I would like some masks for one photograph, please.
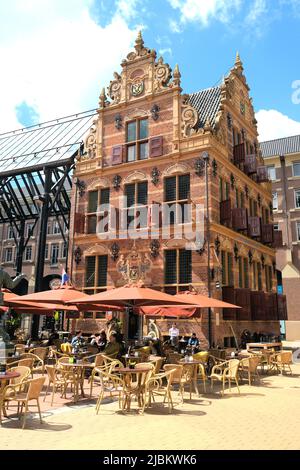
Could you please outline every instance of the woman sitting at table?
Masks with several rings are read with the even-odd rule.
[[[109,341],[105,347],[103,353],[104,351],[104,354],[112,358],[117,358],[120,354],[121,349],[121,345],[118,341],[118,336],[117,332],[113,331],[110,333],[109,340]]]

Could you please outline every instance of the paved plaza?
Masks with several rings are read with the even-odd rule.
[[[120,414],[116,400],[106,399],[99,414],[95,413],[95,400],[81,400],[77,406],[68,400],[61,400],[56,393],[54,407],[50,406],[49,396],[45,402],[41,399],[44,423],[40,424],[38,419],[28,419],[26,428],[23,432],[16,417],[4,421],[0,432],[0,449],[7,449],[124,449],[157,449],[161,450],[180,449],[295,449],[300,450],[300,363],[293,366],[293,376],[270,375],[262,377],[260,385],[242,385],[240,397],[235,388],[222,399],[217,393],[202,395],[189,401],[187,393],[184,405],[177,404],[173,414],[169,415],[166,408],[157,403],[142,416],[133,411],[127,415]]]

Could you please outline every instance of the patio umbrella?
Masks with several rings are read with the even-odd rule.
[[[178,299],[178,297],[172,296],[163,292],[148,288],[140,284],[129,284],[119,288],[114,288],[97,294],[75,299],[74,302],[79,308],[82,303],[86,305],[91,304],[95,306],[98,304],[104,304],[108,306],[116,306],[125,308],[129,307],[130,308],[134,307],[137,308],[147,306],[160,306],[173,305],[180,306],[191,305],[195,306],[195,302],[191,299]]]
[[[76,289],[72,286],[60,286],[62,287],[51,289],[46,291],[38,292],[21,296],[16,296],[10,299],[11,301],[22,302],[22,303],[26,302],[32,302],[56,304],[60,304],[64,305],[67,301],[70,305],[74,301],[79,298],[89,298],[90,296]]]
[[[189,318],[197,315],[197,309],[200,308],[229,308],[238,309],[242,307],[235,305],[216,299],[199,294],[195,292],[189,291],[185,291],[174,296],[180,303],[181,300],[190,301],[195,304],[197,308],[183,308],[173,307],[169,308],[159,307],[145,307],[141,309],[141,313],[147,316],[157,316]]]
[[[52,303],[41,303],[35,302],[23,301],[23,296],[17,295],[6,289],[1,290],[3,297],[3,302],[5,306],[2,308],[8,309],[9,306],[14,309],[17,313],[21,313],[26,314],[26,313],[33,314],[51,314],[57,310],[78,311],[77,307],[73,305],[66,305],[59,303],[56,304]]]

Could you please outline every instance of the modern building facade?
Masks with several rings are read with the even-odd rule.
[[[296,136],[278,139],[261,143],[262,154],[266,165],[267,165],[269,177],[272,183],[274,221],[275,233],[278,240],[278,246],[276,254],[276,258],[277,268],[279,272],[279,285],[287,296],[288,320],[286,323],[286,337],[290,340],[300,340],[300,310],[299,306],[300,298],[300,135]]]
[[[276,275],[271,188],[258,144],[255,114],[239,54],[231,71],[220,85],[190,94],[182,94],[181,75],[177,64],[173,71],[156,52],[145,47],[140,33],[132,50],[122,62],[120,74],[116,72],[106,91],[101,91],[97,115],[85,141],[84,152],[77,161],[72,199],[69,271],[75,284],[88,293],[96,293],[113,286],[120,286],[134,279],[143,281],[146,285],[172,294],[192,288],[201,293],[208,294],[243,306],[239,311],[213,311],[209,322],[209,312],[202,312],[197,321],[177,321],[182,334],[188,334],[195,329],[204,343],[208,341],[210,327],[213,344],[223,346],[235,345],[244,329],[272,335],[279,335],[279,319],[285,318],[284,297],[276,295]],[[91,312],[76,320],[78,326],[88,333],[99,329],[106,320],[101,312]],[[167,334],[171,322],[161,318],[158,322],[163,334]],[[191,243],[192,234],[196,235],[196,243]],[[133,315],[130,328],[135,331]],[[119,222],[112,224],[116,214]]]

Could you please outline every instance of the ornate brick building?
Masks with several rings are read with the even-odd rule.
[[[188,95],[183,93],[180,84],[181,76],[177,64],[173,71],[161,58],[157,59],[156,52],[145,47],[140,33],[133,51],[123,61],[121,75],[115,72],[107,93],[102,89],[97,115],[86,139],[84,149],[77,163],[72,201],[73,245],[70,250],[69,268],[75,284],[86,292],[93,293],[124,284],[132,259],[138,259],[139,270],[138,277],[143,277],[146,285],[172,293],[188,289],[191,285],[199,292],[221,298],[242,305],[241,311],[212,312],[213,343],[231,345],[235,336],[239,338],[243,329],[279,335],[279,319],[285,315],[284,298],[276,296],[275,253],[273,246],[272,203],[271,188],[258,145],[256,122],[242,63],[238,54],[232,69],[221,85]],[[187,249],[187,234],[176,238],[176,230],[186,226],[194,229],[199,205],[208,210],[209,224],[204,226],[204,242],[193,250]],[[135,231],[137,240],[133,241],[119,224],[113,231],[107,222],[109,209],[99,211],[99,204],[106,204],[118,209],[128,227],[139,216]],[[181,333],[188,333],[196,329],[203,339],[208,337],[208,312],[203,312],[200,320],[180,321]],[[87,313],[84,320],[79,318],[76,324],[88,332],[98,329],[104,320],[102,313]],[[142,237],[152,225],[152,208],[154,202],[163,214],[156,227],[156,239]],[[163,333],[167,333],[170,322],[162,319],[160,323]],[[175,203],[175,213],[165,216],[168,207]],[[163,227],[171,227],[169,237],[163,237]],[[104,232],[111,237],[106,240],[98,238]],[[205,171],[205,157],[209,157],[207,175]],[[125,205],[120,203],[123,196],[128,197]],[[190,207],[186,214],[183,209],[184,204]]]

